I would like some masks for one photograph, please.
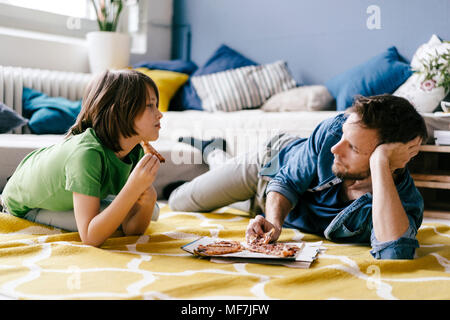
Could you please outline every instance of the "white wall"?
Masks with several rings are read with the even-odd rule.
[[[87,53],[87,49],[85,41],[74,38],[59,36],[52,36],[37,32],[32,32],[20,30],[15,30],[10,28],[0,27],[0,65],[18,66],[25,67],[67,71],[80,72],[89,72],[89,66]],[[138,54],[132,53],[130,60],[130,64],[146,60],[163,60],[170,59],[171,53],[171,27],[173,11],[172,0],[145,0],[149,2],[147,16],[148,21],[147,26],[147,44],[145,54]]]

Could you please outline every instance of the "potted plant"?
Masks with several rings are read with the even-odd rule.
[[[425,59],[421,61],[422,65],[420,70],[414,70],[423,76],[423,80],[421,83],[421,89],[424,91],[430,91],[435,88],[442,88],[446,96],[442,101],[449,101],[450,97],[450,49],[447,49],[447,51],[440,54],[436,51],[435,55],[430,55],[429,59]],[[446,111],[444,104],[441,104],[443,110]]]
[[[123,0],[91,0],[95,11],[99,28],[100,31],[89,32],[87,35],[87,41],[90,67],[92,73],[97,73],[109,69],[117,69],[126,68],[129,64],[131,41],[130,34],[117,32],[117,28],[123,7]]]

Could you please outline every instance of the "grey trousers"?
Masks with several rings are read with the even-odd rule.
[[[33,209],[26,213],[26,214],[23,218],[32,222],[54,227],[68,231],[77,232],[78,230],[76,222],[75,215],[73,210],[65,211],[53,211],[42,209]],[[107,208],[109,204],[113,201],[113,198],[109,197],[100,201],[100,212]],[[159,207],[156,202],[155,205],[152,217],[152,221],[156,221],[159,216]],[[8,213],[7,209],[3,206],[3,212]]]
[[[219,149],[213,152],[208,156],[207,163],[211,166],[209,171],[180,186],[172,192],[169,198],[168,203],[172,210],[178,211],[197,212],[208,212],[226,206],[234,207],[248,212],[253,216],[264,212],[265,208],[265,192],[269,179],[260,176],[259,171],[271,158],[289,143],[299,138],[299,137],[283,133],[272,138],[261,146],[257,151],[247,153],[237,157],[232,158]],[[217,161],[217,158],[222,158],[224,161]]]

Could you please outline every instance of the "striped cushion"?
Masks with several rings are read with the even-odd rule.
[[[274,94],[291,89],[297,84],[290,74],[285,61],[278,61],[271,64],[252,66],[248,66],[216,73],[200,76],[195,76],[190,79],[202,102],[203,109],[209,111],[226,111],[228,112],[259,107]]]

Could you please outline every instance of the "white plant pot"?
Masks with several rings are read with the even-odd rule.
[[[131,38],[129,34],[115,32],[101,31],[94,32],[90,32],[86,35],[90,68],[92,73],[98,73],[110,69],[120,69],[128,67],[130,56]]]

